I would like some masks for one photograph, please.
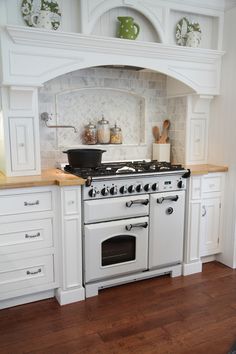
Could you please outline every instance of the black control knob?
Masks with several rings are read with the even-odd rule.
[[[103,196],[107,196],[109,193],[109,188],[108,187],[104,187],[101,191],[101,193]]]
[[[150,192],[151,186],[150,184],[146,184],[144,187],[144,189],[147,193],[149,190]]]
[[[177,187],[179,188],[183,188],[184,187],[183,182],[181,179],[179,182],[178,180]]]
[[[96,191],[93,187],[92,189],[90,189],[88,193],[91,198],[92,196],[92,198],[96,197]]]
[[[126,186],[122,186],[120,189],[120,193],[122,194],[126,194],[127,192],[127,187]]]
[[[112,195],[116,195],[118,192],[117,186],[113,186],[110,190],[110,194]]]
[[[128,192],[130,193],[134,193],[135,192],[135,188],[134,185],[130,185],[128,188]]]
[[[158,189],[158,183],[154,183],[152,186],[152,190],[155,191],[159,190]]]
[[[136,191],[138,192],[142,192],[143,188],[143,187],[140,183],[138,186],[137,184]]]

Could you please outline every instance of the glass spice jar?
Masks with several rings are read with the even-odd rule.
[[[105,120],[104,116],[101,117],[103,118],[99,121],[98,122],[97,137],[98,135],[98,143],[103,144],[108,144],[110,141],[110,130],[109,121]]]
[[[89,124],[85,126],[83,137],[83,143],[88,145],[92,145],[97,144],[97,130],[96,125],[92,124],[94,123],[89,122]]]
[[[120,127],[119,128],[115,122],[115,126],[111,128],[110,133],[110,143],[113,144],[122,144],[122,131]]]

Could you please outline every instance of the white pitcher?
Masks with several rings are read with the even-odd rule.
[[[39,13],[35,14],[34,13],[31,17],[32,25],[35,27],[47,29],[52,29],[52,22],[51,20],[52,14],[50,11],[44,10],[40,10]]]

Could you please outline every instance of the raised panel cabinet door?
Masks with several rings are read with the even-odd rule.
[[[190,154],[189,159],[191,163],[195,162],[204,161],[206,156],[206,120],[204,119],[192,119],[190,123]]]
[[[33,118],[29,116],[29,118],[9,118],[10,133],[11,159],[12,171],[18,171],[33,170],[36,168],[35,163],[35,146]]]
[[[220,252],[219,246],[220,228],[220,207],[221,203],[220,198],[210,198],[202,201],[201,212],[201,219],[200,242],[200,256],[212,255]]]

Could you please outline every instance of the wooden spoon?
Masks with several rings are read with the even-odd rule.
[[[167,118],[163,123],[162,134],[158,142],[158,143],[163,144],[167,143],[168,135],[168,131],[170,126],[170,122]]]
[[[152,131],[154,139],[154,142],[157,143],[159,141],[160,137],[160,131],[158,126],[153,126]]]

